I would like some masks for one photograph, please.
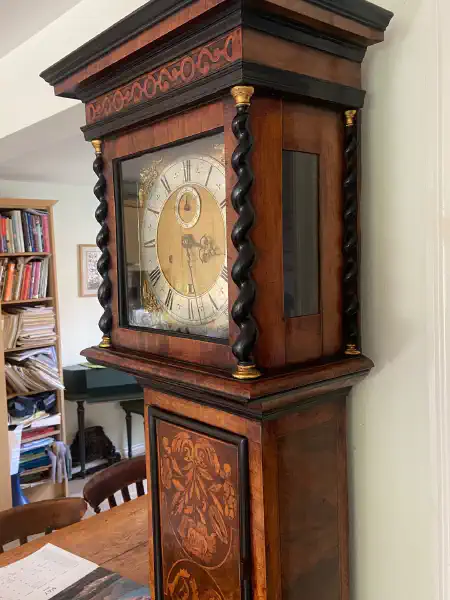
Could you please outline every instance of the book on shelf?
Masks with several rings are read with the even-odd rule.
[[[41,306],[38,305],[30,307],[11,307],[3,310],[3,325],[4,347],[7,350],[16,349],[24,349],[38,345],[43,345],[55,343],[56,339],[56,331],[55,312],[53,306]]]
[[[47,451],[57,439],[60,432],[58,428],[61,422],[61,413],[50,415],[44,411],[36,411],[34,414],[23,418],[9,418],[10,429],[20,430],[20,443],[18,467],[21,484],[28,484],[37,483],[48,479],[51,466],[51,459]]]
[[[22,210],[14,209],[16,210],[2,211],[0,215],[0,252],[7,253],[43,252],[50,253],[49,220],[49,216],[47,211],[30,209]]]
[[[44,438],[52,435],[56,435],[60,433],[60,432],[57,426],[44,426],[40,425],[42,426],[31,428],[25,429],[22,434],[22,438],[23,442],[30,442]]]
[[[49,257],[29,257],[7,258],[0,258],[0,297],[3,302],[37,299],[47,297],[49,273]]]
[[[58,367],[55,346],[43,348],[23,350],[8,356],[5,361],[5,376],[8,396],[18,395],[51,390],[64,389],[59,372]]]
[[[19,471],[20,475],[25,475],[30,471],[38,468],[39,467],[51,466],[51,460],[46,450],[55,442],[55,437],[51,436],[46,437],[32,441],[27,441],[22,438],[21,448],[20,448]]]

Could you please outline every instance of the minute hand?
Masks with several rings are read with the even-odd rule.
[[[187,261],[190,273],[191,283],[194,292],[197,308],[199,316],[200,323],[202,323],[202,318],[200,309],[199,305],[198,296],[196,292],[193,275],[192,266],[191,248],[190,246],[185,244],[183,238],[183,246],[186,250],[187,256]],[[186,237],[190,237],[188,236],[183,236]]]

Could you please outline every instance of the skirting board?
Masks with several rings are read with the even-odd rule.
[[[139,443],[141,444],[132,445],[132,453],[133,457],[143,454],[145,454],[145,443]],[[126,447],[118,449],[121,455],[122,459],[124,459],[128,457],[128,448]]]

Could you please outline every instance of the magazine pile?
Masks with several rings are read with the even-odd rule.
[[[64,389],[59,372],[58,367],[55,346],[24,350],[10,355],[5,361],[5,373],[8,398],[16,395],[27,394],[52,390]]]

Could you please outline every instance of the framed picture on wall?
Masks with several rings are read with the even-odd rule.
[[[97,263],[101,255],[100,251],[96,245],[78,245],[78,261],[79,283],[79,296],[85,297],[92,296],[96,296],[101,282],[101,278],[97,270]]]

